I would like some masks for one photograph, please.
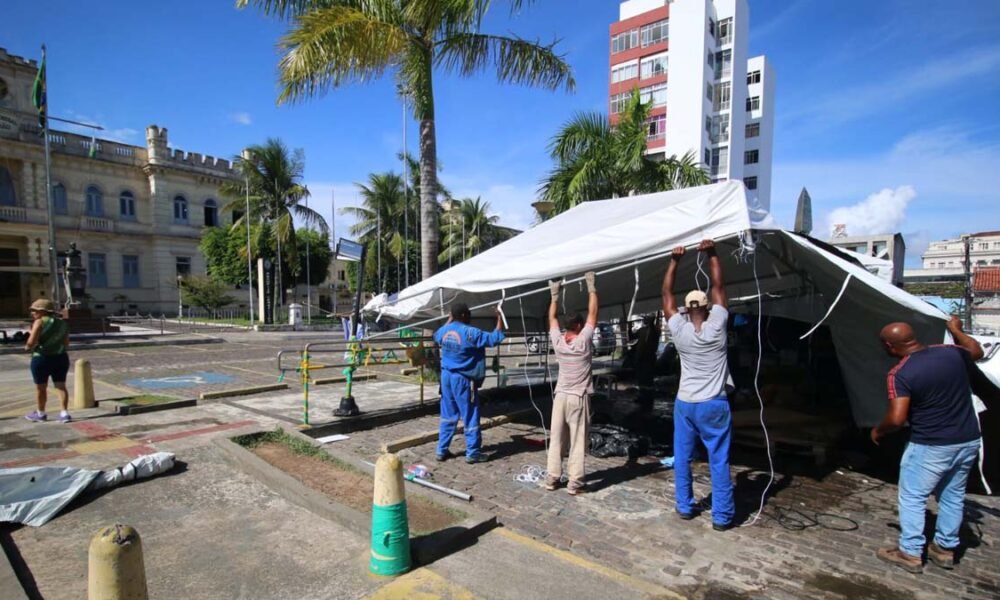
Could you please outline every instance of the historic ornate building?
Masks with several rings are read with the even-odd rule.
[[[205,273],[205,260],[197,249],[203,228],[231,224],[234,215],[222,213],[219,185],[237,177],[230,161],[169,148],[166,128],[151,125],[146,130],[146,146],[136,146],[53,130],[57,123],[50,121],[51,177],[57,248],[62,252],[73,242],[83,253],[90,307],[97,313],[114,313],[124,308],[132,312],[176,314],[178,301],[177,275]],[[0,316],[24,316],[31,298],[49,296],[48,230],[44,146],[31,100],[31,87],[37,72],[37,63],[9,54],[0,47]]]

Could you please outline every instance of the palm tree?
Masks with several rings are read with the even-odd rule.
[[[408,220],[415,221],[415,215],[411,214],[409,219],[404,218],[405,207],[404,182],[401,176],[391,171],[379,174],[369,174],[368,184],[355,183],[363,199],[362,205],[357,207],[345,207],[340,210],[341,214],[352,216],[356,222],[350,228],[351,235],[368,244],[369,249],[367,271],[374,274],[378,292],[388,290],[387,282],[399,276],[398,264],[413,243],[412,228],[409,244],[405,232],[405,225]],[[392,261],[396,261],[396,269],[391,268]],[[400,285],[397,280],[395,287]]]
[[[553,90],[563,87],[571,90],[575,85],[568,64],[555,51],[555,44],[545,45],[518,38],[478,33],[491,0],[236,0],[239,8],[252,4],[265,13],[295,22],[281,43],[286,52],[279,64],[281,92],[277,102],[297,101],[349,83],[371,81],[391,70],[414,109],[414,116],[419,122],[420,169],[422,185],[420,190],[421,262],[424,279],[436,273],[438,249],[437,161],[433,83],[435,69],[468,77],[494,67],[498,81],[537,86]],[[512,13],[531,0],[511,0]]]
[[[444,214],[444,224],[442,228],[445,248],[438,257],[439,263],[443,265],[461,262],[514,236],[511,230],[497,226],[498,216],[490,214],[490,204],[477,197],[476,199],[466,198],[458,201],[456,206]]]
[[[281,288],[279,303],[284,301],[284,284],[282,263],[292,266],[292,270],[297,270],[298,261],[296,248],[294,219],[298,219],[308,227],[314,227],[325,233],[329,233],[329,228],[324,218],[317,212],[301,204],[309,195],[309,191],[301,182],[304,171],[304,153],[300,148],[292,151],[278,138],[268,138],[263,145],[250,145],[240,158],[234,161],[241,179],[221,186],[222,193],[230,198],[224,210],[244,212],[247,190],[249,189],[250,213],[234,222],[233,227],[258,220],[268,225],[267,231],[277,251],[277,280]]]
[[[601,113],[579,113],[567,122],[550,143],[550,154],[557,164],[542,183],[540,191],[541,199],[553,203],[553,214],[563,212],[582,202],[703,185],[710,183],[709,174],[700,166],[692,151],[679,158],[673,156],[660,160],[651,159],[646,153],[649,115],[651,103],[643,103],[636,88],[622,113],[617,124],[613,126]]]

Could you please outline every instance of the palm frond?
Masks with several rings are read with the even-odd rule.
[[[296,18],[295,27],[281,40],[281,47],[288,50],[279,63],[281,91],[278,103],[299,101],[307,97],[320,95],[349,81],[366,82],[382,76],[387,69],[401,62],[403,53],[411,41],[399,24],[384,21],[357,8],[332,6],[304,14]]]
[[[519,38],[464,32],[450,35],[437,43],[437,66],[466,77],[474,75],[491,68],[495,68],[497,79],[502,82],[542,87],[553,91],[562,87],[569,91],[575,90],[575,82],[570,67],[563,57],[554,51],[557,42],[547,45]]]

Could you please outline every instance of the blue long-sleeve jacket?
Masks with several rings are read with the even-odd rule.
[[[469,371],[477,362],[485,360],[485,348],[498,346],[505,338],[503,331],[498,329],[488,333],[476,328],[457,321],[453,321],[439,328],[434,334],[434,338],[441,348],[441,365],[443,369],[456,372]]]

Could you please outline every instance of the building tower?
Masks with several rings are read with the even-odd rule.
[[[769,210],[770,202],[775,80],[773,71],[764,56],[748,58],[749,12],[746,0],[627,0],[620,4],[619,21],[610,26],[609,114],[612,124],[616,121],[633,88],[639,87],[643,100],[653,104],[649,121],[648,153],[660,157],[693,153],[709,172],[713,181],[735,179],[744,181],[750,203],[758,202],[762,210]]]

